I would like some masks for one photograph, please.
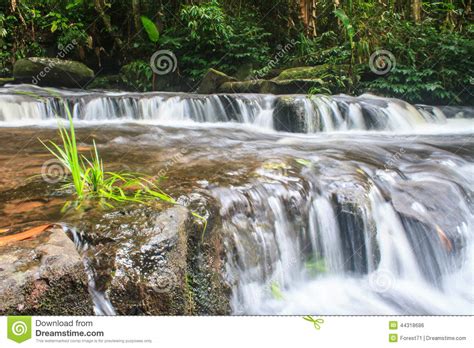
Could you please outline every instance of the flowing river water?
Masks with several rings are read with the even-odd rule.
[[[47,187],[21,187],[28,178],[39,173],[49,157],[37,140],[55,138],[55,114],[64,115],[63,100],[69,105],[77,125],[81,146],[90,147],[94,138],[107,165],[113,170],[129,170],[168,177],[161,186],[179,200],[191,200],[198,193],[217,206],[224,236],[226,259],[225,278],[232,288],[231,303],[233,314],[474,314],[473,212],[474,154],[474,124],[472,109],[451,110],[424,106],[413,106],[402,101],[365,95],[357,98],[346,96],[201,95],[156,93],[142,94],[49,90],[28,86],[0,88],[0,156],[3,226],[60,218],[61,198],[49,198],[46,204],[40,199]],[[201,213],[205,215],[211,211],[203,206]]]

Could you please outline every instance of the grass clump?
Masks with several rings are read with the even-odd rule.
[[[58,119],[58,132],[61,140],[59,144],[51,140],[46,142],[40,141],[46,148],[64,167],[70,174],[68,181],[63,187],[67,189],[73,189],[77,197],[76,203],[80,206],[85,200],[97,200],[103,205],[113,208],[113,203],[130,203],[149,204],[157,200],[163,201],[172,204],[178,204],[173,198],[161,190],[154,182],[152,177],[135,173],[106,171],[94,140],[90,159],[79,153],[73,119],[69,109],[65,104],[69,127],[67,127]],[[203,236],[207,226],[207,220],[196,212],[191,212],[194,217],[202,221],[204,225]]]

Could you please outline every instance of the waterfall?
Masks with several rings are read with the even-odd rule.
[[[232,289],[231,306],[234,314],[474,314],[473,234],[474,218],[473,192],[474,184],[473,168],[474,129],[472,108],[413,105],[400,100],[366,95],[354,97],[344,95],[328,96],[234,94],[206,95],[156,92],[150,93],[57,90],[22,85],[0,88],[0,127],[44,126],[51,134],[56,115],[65,117],[65,101],[81,131],[87,132],[93,123],[108,124],[99,131],[95,131],[101,153],[113,159],[123,153],[128,154],[127,171],[139,165],[154,175],[164,169],[172,173],[174,190],[181,180],[186,183],[186,190],[198,191],[217,207],[208,210],[220,215],[211,219],[223,241],[225,252],[225,279]],[[97,314],[114,314],[105,292],[97,291],[86,246],[77,230],[68,229],[83,257],[89,276],[89,290],[93,298]],[[175,153],[180,153],[180,161],[166,160]],[[133,132],[121,124],[133,123]]]
[[[68,105],[75,120],[86,122],[148,122],[179,125],[188,122],[229,123],[227,122],[241,123],[271,130],[310,133],[355,130],[367,130],[408,131],[427,124],[445,124],[446,119],[442,111],[435,107],[421,106],[417,108],[401,100],[382,98],[371,95],[363,95],[359,97],[340,96],[281,96],[248,94],[226,95],[203,95],[163,93],[152,93],[82,92],[63,90],[54,90],[24,85],[0,89],[0,125],[27,125],[53,121],[56,115],[65,116],[64,102]]]
[[[335,162],[327,148],[320,149],[305,141],[313,158],[308,162],[304,161],[299,174],[297,164],[290,169],[278,164],[262,166],[246,185],[212,189],[213,195],[220,203],[229,258],[227,271],[228,279],[233,285],[232,305],[236,314],[303,314],[309,312],[324,314],[472,314],[474,310],[472,259],[473,204],[471,200],[474,177],[467,178],[457,175],[456,171],[472,170],[470,163],[450,155],[458,163],[447,170],[436,154],[430,158],[436,177],[420,175],[420,165],[415,160],[417,150],[411,145],[401,165],[384,168],[384,152],[371,146],[364,156],[370,159],[370,164],[353,160]],[[352,153],[352,158],[364,158],[363,148],[359,148]]]

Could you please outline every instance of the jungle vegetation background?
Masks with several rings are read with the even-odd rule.
[[[472,0],[209,0],[0,0],[0,76],[11,77],[13,64],[20,58],[32,56],[54,57],[70,43],[75,42],[74,49],[67,53],[67,58],[84,62],[100,76],[119,74],[136,89],[146,91],[152,89],[152,72],[149,65],[149,57],[158,49],[170,50],[178,57],[178,76],[194,83],[199,81],[210,67],[242,79],[252,76],[274,77],[282,68],[327,65],[350,67],[344,70],[330,69],[331,85],[327,93],[341,92],[358,94],[369,91],[414,102],[446,104],[473,104],[474,68],[474,33]],[[370,73],[369,62],[372,53],[381,49],[392,52],[397,66],[383,77]],[[282,55],[277,53],[290,43],[295,43]],[[156,28],[157,36],[149,35]]]

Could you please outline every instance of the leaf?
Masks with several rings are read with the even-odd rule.
[[[154,22],[147,17],[145,16],[141,16],[141,21],[144,28],[147,33],[149,38],[151,42],[155,43],[158,42],[159,36],[159,32]]]
[[[0,237],[0,246],[3,245],[13,242],[18,241],[20,241],[31,238],[43,232],[49,228],[53,226],[53,224],[45,224],[26,230],[26,231],[7,236],[3,237]]]
[[[355,31],[351,23],[349,18],[344,11],[345,10],[340,9],[336,9],[335,11],[334,9],[334,14],[340,19],[344,26],[347,32],[351,46],[353,45],[353,39],[355,35]]]

